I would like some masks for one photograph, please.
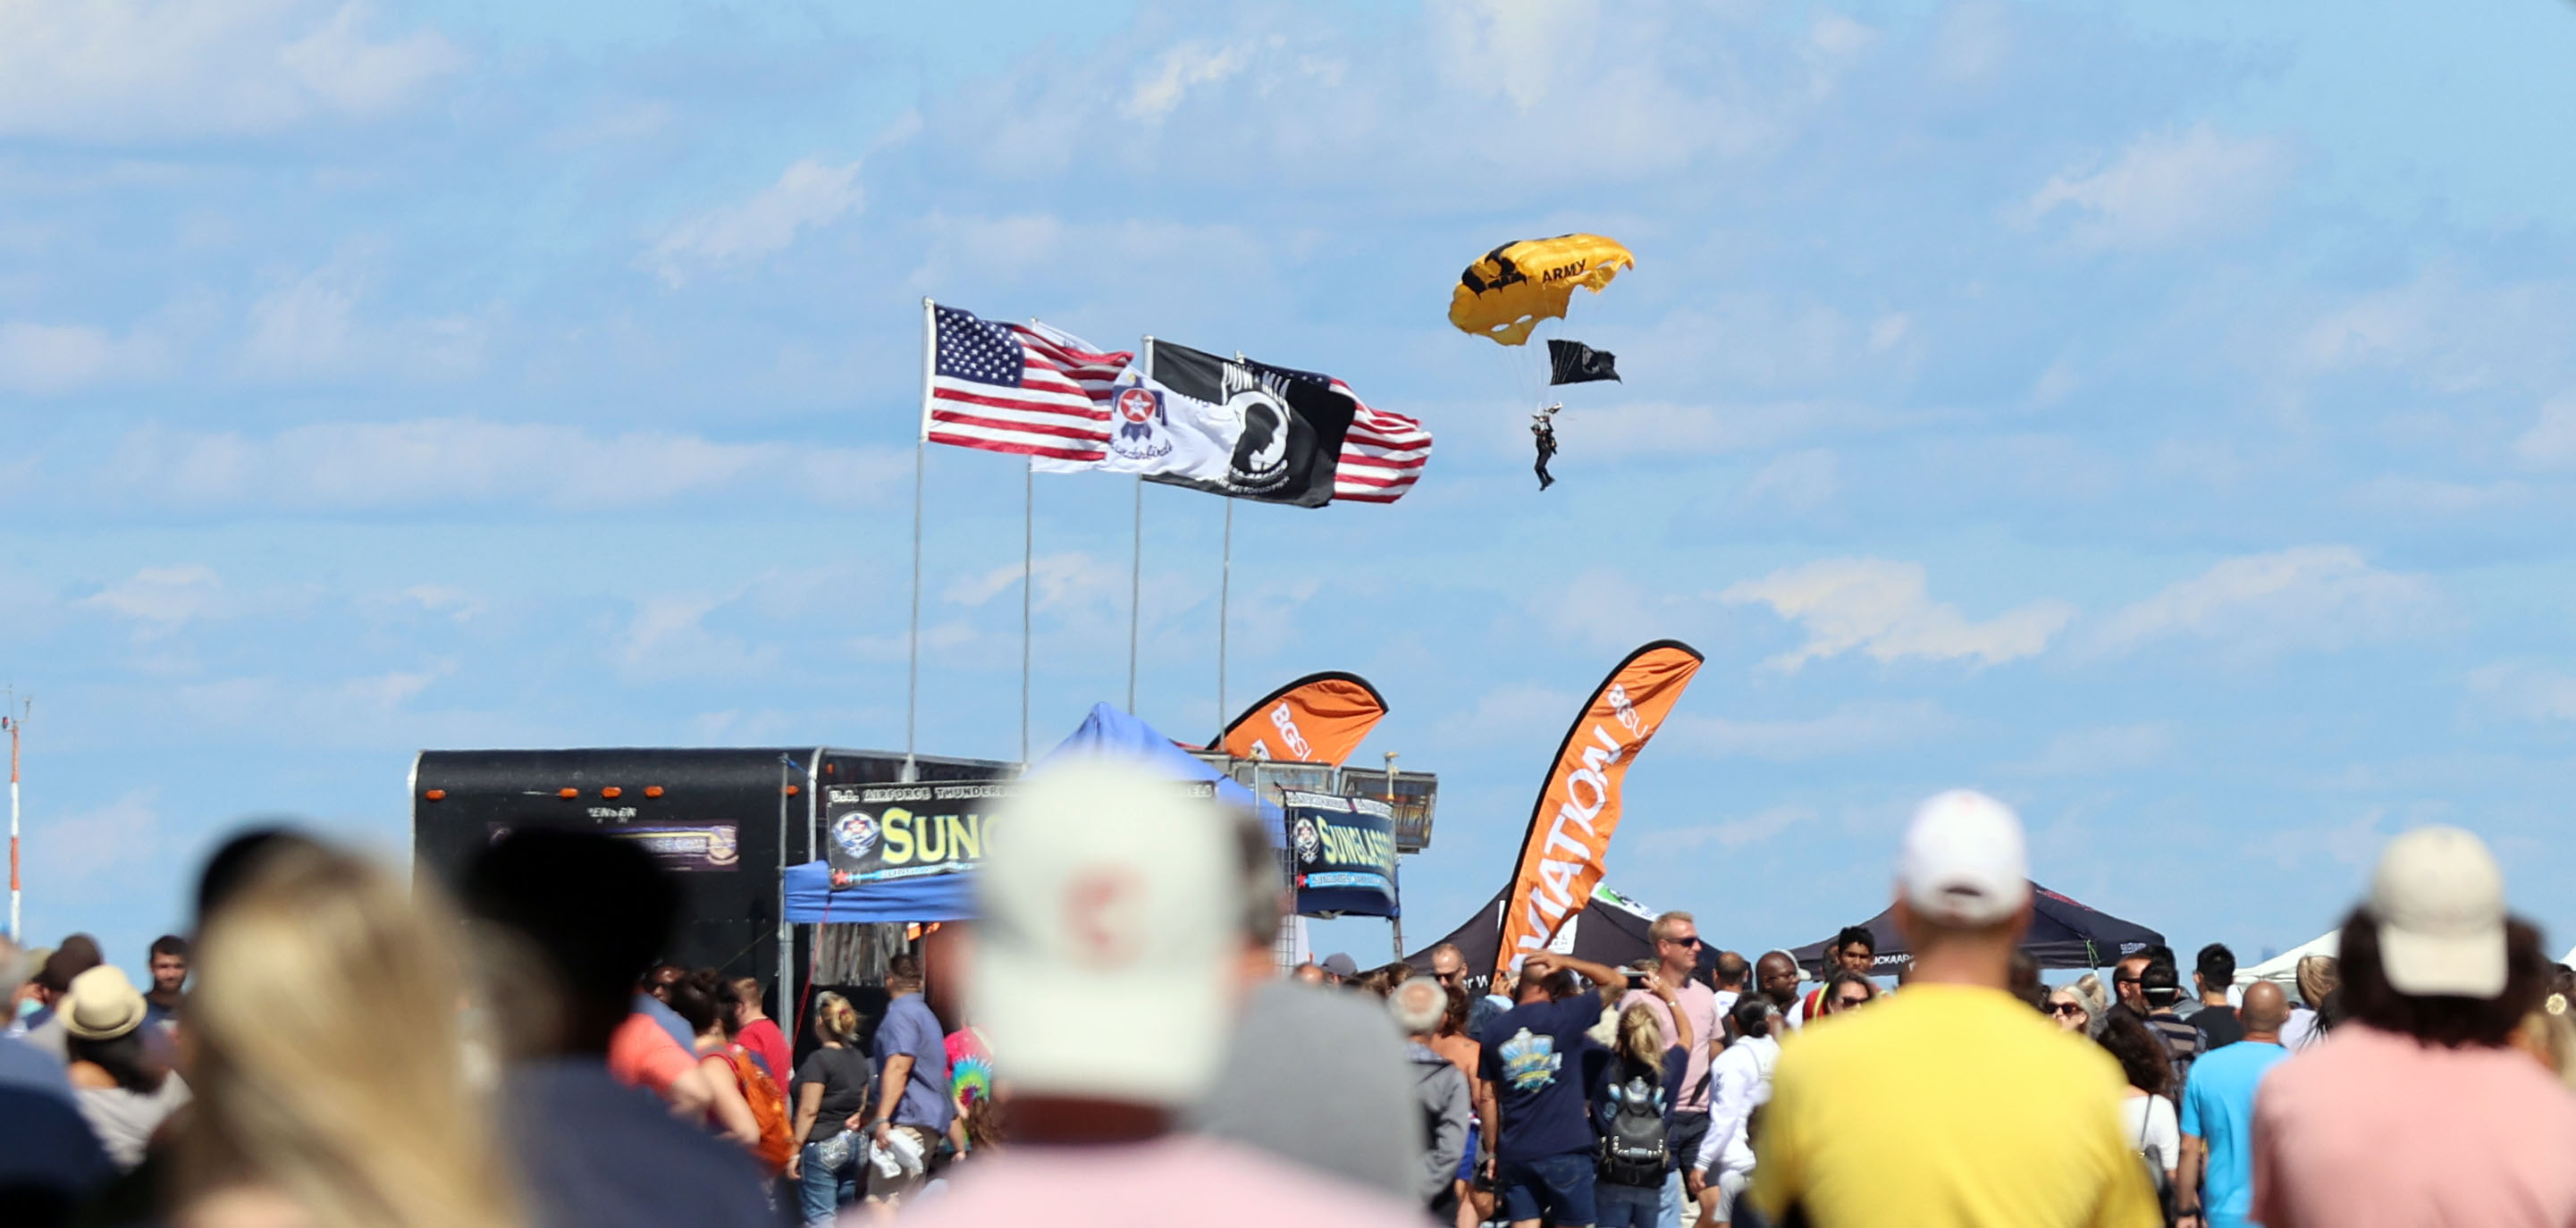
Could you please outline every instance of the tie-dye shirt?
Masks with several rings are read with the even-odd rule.
[[[970,1105],[991,1095],[993,1078],[991,1058],[980,1030],[969,1026],[946,1036],[945,1045],[950,1071],[950,1094],[957,1117],[964,1118]]]

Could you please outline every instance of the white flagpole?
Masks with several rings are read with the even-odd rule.
[[[1023,640],[1021,703],[1021,762],[1025,768],[1029,760],[1029,744],[1033,609],[1033,538],[1034,457],[1026,458],[1024,476]]]
[[[1229,622],[1231,558],[1231,538],[1234,499],[1225,498],[1223,561],[1221,575],[1217,673],[1217,728],[1223,730],[1229,717],[1226,700],[1227,680],[1227,641]]]
[[[911,571],[912,586],[907,644],[907,684],[906,753],[902,774],[907,783],[917,777],[917,764],[915,758],[917,719],[919,619],[921,595],[923,520],[923,494],[926,466],[926,444],[932,409],[937,331],[935,302],[926,296],[923,300],[925,332],[923,354],[922,415],[916,439],[916,462]]]
[[[1141,612],[1141,572],[1142,474],[1135,478],[1131,576],[1131,628],[1127,696],[1127,711],[1135,713]],[[1147,335],[1141,339],[1146,352],[1145,375],[1150,381],[1155,375],[1154,337]]]

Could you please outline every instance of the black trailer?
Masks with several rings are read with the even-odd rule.
[[[904,754],[807,746],[776,748],[640,748],[422,751],[414,760],[411,784],[415,873],[452,884],[475,853],[507,829],[535,825],[589,828],[638,840],[650,849],[684,887],[683,920],[664,959],[689,967],[713,967],[725,975],[773,978],[779,1007],[794,1001],[795,961],[801,954],[781,916],[782,873],[787,866],[813,860],[821,849],[819,785],[903,781]],[[980,780],[1015,775],[1019,765],[996,761],[915,756],[915,780]],[[785,1022],[795,1013],[772,1011]]]

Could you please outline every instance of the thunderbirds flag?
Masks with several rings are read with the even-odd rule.
[[[1497,957],[1497,971],[1513,969],[1523,956],[1545,949],[1565,920],[1580,909],[1602,877],[1606,850],[1621,814],[1621,790],[1627,769],[1677,702],[1703,661],[1695,648],[1665,639],[1637,649],[1605,679],[1565,737],[1537,802],[1507,899]]]
[[[1431,450],[1431,436],[1412,418],[1366,407],[1343,382],[1331,377],[1156,341],[1145,364],[1129,364],[1106,390],[1108,437],[1098,458],[1046,457],[1036,462],[1040,471],[1136,473],[1153,480],[1240,498],[1312,507],[1338,499],[1392,503],[1416,482]]]

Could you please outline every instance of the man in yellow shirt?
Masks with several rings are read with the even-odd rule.
[[[1895,918],[1916,953],[1905,991],[1867,1009],[1817,1021],[1784,1045],[1755,1150],[1752,1198],[1772,1220],[1828,1228],[1899,1223],[1924,1228],[2153,1228],[2161,1222],[2146,1169],[2120,1130],[2117,1113],[2124,1076],[2111,1055],[2079,1034],[2067,1033],[2006,992],[2010,958],[2032,915],[2022,826],[2009,808],[1982,794],[1956,790],[1920,806],[1907,833],[1896,882]]]

